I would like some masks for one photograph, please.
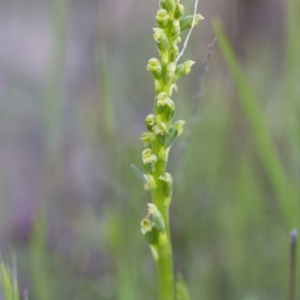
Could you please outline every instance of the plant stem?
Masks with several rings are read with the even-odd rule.
[[[172,248],[170,232],[169,212],[169,208],[170,198],[166,197],[164,191],[164,186],[162,181],[157,180],[157,188],[152,191],[152,201],[157,207],[161,213],[165,222],[166,229],[159,234],[158,249],[158,260],[156,261],[157,267],[158,276],[159,294],[159,300],[174,300],[174,282],[173,261]],[[165,170],[167,163],[166,161],[159,161],[157,165]],[[159,173],[154,176],[158,179]]]
[[[295,300],[296,280],[296,249],[297,239],[298,233],[296,229],[293,229],[290,234],[290,276],[289,295],[289,300]]]

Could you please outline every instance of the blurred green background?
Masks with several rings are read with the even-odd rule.
[[[158,1],[154,0],[13,0],[1,0],[0,21],[0,229],[0,245],[3,257],[13,252],[17,258],[18,276],[21,293],[27,289],[30,300],[88,299],[149,300],[156,299],[156,273],[149,249],[140,232],[139,223],[146,214],[146,203],[150,201],[150,195],[144,191],[142,178],[130,165],[142,170],[140,136],[144,130],[144,118],[151,112],[154,94],[152,77],[145,69],[148,59],[157,55],[152,33]],[[289,231],[300,223],[299,199],[300,155],[300,83],[300,6],[297,0],[201,0],[198,10],[206,19],[195,29],[183,59],[196,60],[191,74],[179,82],[179,91],[173,96],[178,110],[176,118],[186,120],[185,134],[176,141],[171,151],[169,169],[174,176],[175,186],[171,209],[172,231],[176,272],[181,272],[189,285],[192,300],[249,300],[286,299],[288,291],[289,265]],[[201,81],[202,65],[209,45],[215,36],[211,22],[216,16],[221,19],[248,82],[235,69],[227,50],[216,42],[209,62],[209,70]],[[191,14],[194,3],[190,0],[181,0]],[[224,56],[235,77],[230,76]]]

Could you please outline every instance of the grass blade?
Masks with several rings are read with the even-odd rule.
[[[256,149],[266,170],[277,196],[279,204],[285,219],[287,226],[292,227],[296,226],[299,221],[298,214],[299,208],[299,204],[297,199],[298,191],[295,185],[291,184],[287,175],[287,173],[272,141],[270,134],[267,129],[261,109],[259,106],[259,102],[250,87],[237,60],[236,56],[229,42],[219,21],[215,21],[213,24],[215,33],[217,36],[219,43],[221,52],[225,60],[231,74],[235,82],[239,99],[251,126],[255,142]]]

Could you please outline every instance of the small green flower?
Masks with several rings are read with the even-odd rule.
[[[156,228],[153,226],[155,226],[153,222],[150,219],[146,218],[141,221],[141,231],[149,245],[153,245],[157,244],[158,238],[158,232]]]
[[[148,148],[142,151],[142,153],[143,163],[145,164],[149,164],[157,161],[157,159],[156,155],[152,154],[152,150],[149,148]]]
[[[174,83],[173,85],[172,83],[171,89],[175,91],[176,93],[178,90],[178,86]]]
[[[142,220],[141,223],[141,230],[144,235],[147,231],[148,232],[152,231],[153,224],[151,220],[147,218],[146,218]]]
[[[189,60],[183,63],[184,67],[184,75],[185,75],[189,74],[191,70],[191,66],[196,63],[194,62],[196,61]]]
[[[148,60],[147,70],[153,72],[161,72],[162,69],[160,61],[156,58],[152,58]]]
[[[167,26],[169,19],[169,15],[167,10],[162,8],[158,10],[156,15],[156,19],[157,23],[160,28],[163,28]]]
[[[183,128],[185,124],[185,121],[181,120],[179,120],[174,124],[174,128],[175,128],[177,132],[177,136],[178,136],[182,135],[183,131]]]
[[[154,132],[156,135],[161,134],[163,135],[167,130],[167,127],[165,123],[164,122],[160,122],[160,123],[156,125],[152,128]]]
[[[196,63],[195,62],[191,60],[189,60],[187,61],[182,64],[177,65],[175,73],[176,75],[176,80],[177,80],[183,76],[184,75],[186,75],[190,73],[192,65]]]
[[[192,26],[194,17],[193,15],[188,15],[180,20],[180,25],[181,31],[183,31],[188,28]],[[195,20],[194,25],[196,25],[202,20],[204,20],[204,17],[202,15],[198,14],[195,15]]]
[[[157,95],[157,107],[163,106],[167,106],[166,105],[172,109],[173,111],[175,108],[175,103],[168,97],[167,93],[163,92],[162,92]]]
[[[153,30],[154,34],[153,35],[154,40],[158,43],[160,42],[160,40],[163,36],[165,34],[163,29],[156,27],[154,27]]]
[[[172,62],[167,65],[167,69],[168,73],[175,75],[176,68],[176,64],[173,62]]]
[[[151,130],[155,123],[155,118],[154,114],[149,114],[146,118],[145,120],[145,124],[148,130]]]
[[[141,137],[140,139],[144,144],[146,146],[150,144],[152,144],[150,143],[154,140],[153,135],[152,133],[148,132],[144,132]]]

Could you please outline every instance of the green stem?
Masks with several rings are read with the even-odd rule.
[[[171,238],[170,233],[169,210],[170,199],[166,197],[164,189],[164,184],[162,180],[158,180],[159,175],[163,174],[165,172],[167,164],[167,154],[164,160],[159,160],[157,163],[157,169],[154,176],[156,180],[157,188],[152,191],[152,200],[153,202],[161,213],[164,219],[166,228],[164,231],[159,234],[158,249],[158,259],[156,262],[158,275],[159,295],[159,300],[174,300],[174,283],[173,260]]]

